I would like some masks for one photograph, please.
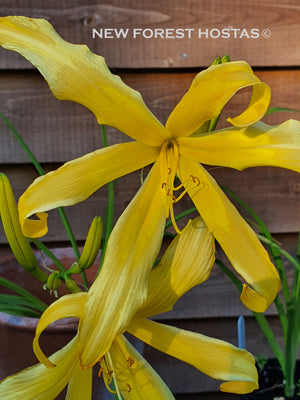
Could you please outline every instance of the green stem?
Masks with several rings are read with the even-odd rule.
[[[13,134],[24,150],[26,154],[40,175],[45,175],[45,172],[42,167],[33,154],[28,146],[20,135],[16,130],[8,119],[0,112],[0,116],[3,120],[9,129]],[[77,244],[69,222],[64,210],[62,207],[59,207],[58,210],[63,223],[74,251],[77,261],[79,260],[80,256]],[[84,274],[84,270],[81,274],[86,291],[88,289],[88,285],[85,273]]]
[[[100,271],[103,264],[109,237],[113,228],[114,212],[114,183],[113,181],[108,183],[108,202],[106,212],[106,216],[105,233],[103,242],[101,255],[100,264],[97,274],[98,275]],[[103,142],[103,147],[108,147],[108,141],[105,126],[101,125],[102,138]]]

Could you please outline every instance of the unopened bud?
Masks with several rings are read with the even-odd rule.
[[[221,60],[222,65],[224,63],[230,62],[230,56],[228,55],[224,55]]]
[[[57,272],[52,272],[48,277],[47,282],[47,286],[50,291],[52,291],[56,290],[60,287],[61,281],[59,272],[55,271]]]
[[[0,172],[0,213],[5,233],[11,249],[20,265],[27,270],[31,270],[37,268],[37,261],[28,240],[24,236],[21,230],[16,202],[14,196],[10,183],[6,175]]]
[[[93,220],[88,233],[82,253],[78,262],[78,265],[81,271],[82,271],[92,266],[95,260],[100,248],[102,237],[103,222],[101,217],[96,216]]]

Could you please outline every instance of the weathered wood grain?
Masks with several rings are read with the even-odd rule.
[[[0,75],[0,110],[11,122],[27,143],[40,162],[62,162],[75,158],[99,148],[102,144],[100,128],[93,114],[81,105],[65,101],[60,101],[54,98],[47,85],[39,74],[7,73]],[[184,95],[196,73],[172,73],[124,73],[120,75],[128,85],[141,92],[147,105],[153,113],[164,124],[170,113],[180,99]],[[258,71],[257,75],[264,81],[270,85],[272,92],[271,106],[286,107],[300,110],[300,70],[280,71]],[[27,156],[9,132],[4,123],[0,121],[1,130],[0,135],[0,163],[23,163],[28,161]],[[225,126],[225,117],[238,115],[246,106],[250,96],[244,90],[233,97],[224,110],[224,116],[221,120],[219,126]],[[264,120],[268,123],[277,124],[289,118],[299,118],[299,113],[294,113],[281,112],[267,116]],[[128,137],[110,128],[108,130],[110,144],[128,140]]]
[[[2,0],[0,7],[0,15],[22,15],[39,18],[46,18],[51,22],[62,37],[71,42],[87,44],[94,52],[105,56],[110,67],[132,68],[157,67],[162,68],[207,66],[217,55],[230,54],[233,59],[245,59],[253,65],[262,66],[294,66],[300,64],[299,42],[299,24],[300,8],[297,0],[290,0],[283,2],[279,0],[250,0],[246,2],[239,0],[221,1],[189,0],[183,2],[170,0],[158,1],[113,0],[109,2],[92,0],[62,1],[56,0],[49,2],[24,0]],[[31,68],[29,64],[22,58],[2,50],[0,54],[0,68]],[[137,28],[143,29],[147,37],[157,29],[163,30],[163,36],[147,38],[140,35],[134,39],[133,30]],[[112,29],[108,34],[114,38],[101,39],[97,36],[93,40],[93,28],[100,32],[100,29]],[[184,31],[184,38],[166,38],[166,29],[170,29],[169,36],[174,36],[176,28]],[[129,29],[126,38],[117,39],[113,29]],[[223,29],[231,30],[229,38],[221,38],[219,32]],[[251,29],[257,29],[259,38],[251,38]],[[199,38],[199,28],[201,33]]]

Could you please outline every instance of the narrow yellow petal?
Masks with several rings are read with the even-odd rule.
[[[295,120],[289,120],[277,126],[270,126],[261,122],[245,128],[227,128],[206,136],[198,137],[178,138],[178,144],[180,152],[184,157],[209,165],[215,165],[229,167],[241,170],[249,167],[262,166],[273,166],[291,169],[300,172],[300,122]]]
[[[45,311],[42,315],[37,326],[36,331],[35,337],[33,341],[33,349],[38,360],[46,366],[49,367],[54,367],[54,365],[45,355],[42,351],[39,344],[39,338],[42,332],[52,323],[57,320],[72,317],[76,318],[80,318],[81,313],[82,309],[87,297],[87,293],[75,293],[77,294],[66,295],[62,297],[50,305]]]
[[[147,291],[149,274],[160,248],[165,223],[166,207],[166,199],[165,192],[161,184],[162,180],[159,159],[154,165],[142,187],[117,222],[110,236],[104,261],[100,274],[89,290],[88,297],[79,326],[79,341],[81,362],[83,367],[89,367],[95,364],[109,349],[115,337],[126,330],[126,326],[136,311],[145,300]]]
[[[47,232],[47,224],[45,219],[36,220],[32,219],[28,219],[32,214],[62,206],[67,206],[75,204],[84,200],[106,183],[126,174],[143,167],[153,162],[159,156],[159,148],[148,146],[138,142],[128,142],[101,149],[69,162],[68,162],[58,169],[36,179],[20,198],[19,205],[20,222],[25,236],[32,237],[37,237]]]
[[[71,342],[50,357],[51,361],[58,366],[54,368],[48,368],[42,364],[37,364],[5,379],[0,384],[0,398],[7,400],[54,400],[64,388],[70,380],[75,368],[79,366],[79,360],[76,351],[77,338],[74,338]]]
[[[50,23],[45,20],[22,17],[2,17],[0,21],[0,45],[7,49],[15,51],[21,54],[37,67],[48,83],[55,97],[62,100],[70,100],[82,104],[95,114],[99,123],[113,126],[135,139],[150,145],[160,145],[162,141],[170,137],[169,133],[153,115],[146,106],[139,92],[132,89],[122,82],[118,76],[111,74],[103,58],[92,53],[87,46],[68,43],[57,34]]]
[[[81,370],[79,360],[77,357],[78,362],[76,364],[68,385],[67,395],[66,396],[66,400],[92,400],[92,368],[83,370]],[[77,349],[74,350],[77,351]]]
[[[172,137],[188,136],[194,133],[205,121],[218,117],[224,106],[237,91],[243,88],[253,86],[253,93],[248,107],[240,116],[227,120],[236,126],[246,126],[255,123],[263,117],[268,107],[271,95],[269,87],[255,76],[250,66],[246,62],[238,61],[212,66],[198,74],[193,81],[189,90],[183,97],[170,115],[166,125],[167,129],[171,132]]]
[[[136,317],[146,317],[156,315],[171,310],[176,301],[185,293],[193,287],[203,282],[209,277],[214,261],[215,246],[214,245],[214,238],[199,216],[191,222],[181,235],[177,235],[166,251],[160,263],[151,271],[149,279],[149,288],[146,302],[143,305],[137,312]]]
[[[181,156],[179,166],[180,178],[204,221],[212,233],[223,249],[235,269],[255,291],[251,295],[251,301],[245,290],[241,296],[241,301],[250,309],[257,312],[263,312],[274,299],[280,288],[280,279],[277,271],[271,262],[267,252],[258,239],[255,233],[240,215],[234,206],[228,199],[212,177],[208,174],[204,168],[196,162],[188,160]]]
[[[113,365],[112,367],[115,372],[118,387],[124,400],[174,400],[173,395],[160,377],[149,364],[134,348],[124,336],[120,335],[116,339],[111,346],[110,353]]]
[[[257,378],[257,371],[255,365],[255,361],[251,354],[247,352],[221,340],[215,339],[196,333],[161,324],[145,319],[133,319],[128,328],[129,332],[153,347],[165,353],[192,365],[202,372],[216,379],[228,381],[220,386],[220,390],[241,394],[251,392],[258,387]]]

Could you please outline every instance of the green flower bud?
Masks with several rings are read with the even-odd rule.
[[[221,60],[222,65],[224,63],[230,62],[230,56],[228,55],[224,55]]]
[[[56,272],[51,273],[48,277],[47,282],[47,286],[50,291],[50,292],[55,291],[60,287],[61,283],[60,273],[56,271]]]
[[[25,269],[30,270],[37,268],[37,261],[28,240],[24,236],[21,230],[16,202],[14,196],[10,183],[6,175],[0,172],[0,213],[5,233],[11,249],[17,260]]]
[[[100,248],[102,237],[103,222],[101,217],[96,216],[93,220],[88,233],[82,253],[78,262],[78,265],[81,271],[91,267],[95,260]]]
[[[220,56],[219,56],[215,58],[211,64],[212,65],[217,65],[222,63],[221,58]]]
[[[71,293],[77,293],[82,292],[78,286],[74,281],[74,280],[69,277],[65,277],[65,284],[67,288],[70,292]]]

